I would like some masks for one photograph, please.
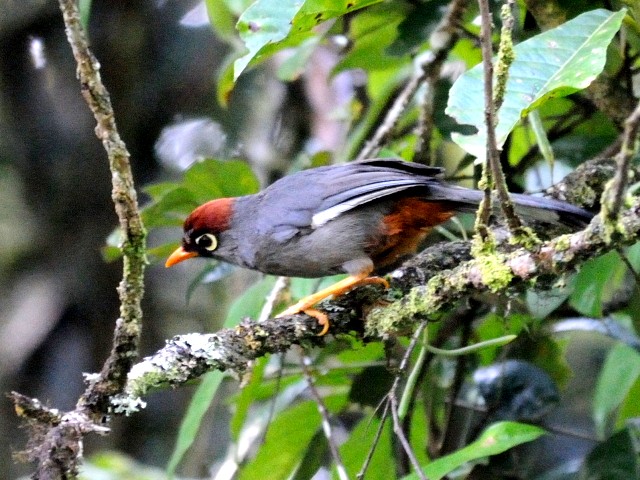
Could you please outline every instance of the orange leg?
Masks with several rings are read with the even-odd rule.
[[[329,321],[327,315],[317,310],[310,308],[314,305],[328,297],[333,295],[335,297],[341,295],[358,286],[375,283],[383,285],[385,288],[389,288],[388,282],[384,279],[380,277],[368,277],[369,272],[362,272],[362,273],[351,275],[340,281],[313,294],[303,298],[295,304],[289,307],[277,316],[292,315],[303,312],[317,319],[319,323],[323,326],[323,330],[318,334],[321,336],[327,333],[329,326]]]

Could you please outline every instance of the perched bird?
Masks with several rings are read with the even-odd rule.
[[[311,307],[328,296],[341,294],[354,287],[366,283],[378,283],[389,286],[383,278],[369,276],[388,268],[415,252],[430,230],[460,212],[474,212],[483,196],[483,192],[447,184],[440,179],[442,169],[393,159],[376,159],[368,161],[321,167],[298,172],[280,179],[259,193],[240,197],[215,199],[196,208],[185,220],[182,244],[166,261],[167,268],[195,256],[216,258],[236,265],[274,275],[314,278],[340,273],[350,274],[344,280],[299,301],[280,315],[291,315],[302,311],[316,317],[324,327],[321,335],[328,330],[328,318]],[[525,219],[579,226],[588,223],[594,215],[573,205],[552,199],[512,194],[517,213]]]

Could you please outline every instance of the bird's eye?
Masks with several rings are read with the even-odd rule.
[[[199,246],[209,251],[214,251],[217,247],[218,243],[216,237],[212,234],[206,233],[196,238],[195,243]]]

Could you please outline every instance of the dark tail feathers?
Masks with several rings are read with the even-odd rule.
[[[552,224],[561,224],[573,227],[584,227],[590,222],[595,214],[565,202],[553,199],[520,194],[510,194],[515,206],[518,215],[526,220],[539,221]],[[434,200],[447,200],[459,205],[458,210],[462,212],[474,212],[483,197],[483,192],[475,190],[441,184],[432,186],[429,197]]]

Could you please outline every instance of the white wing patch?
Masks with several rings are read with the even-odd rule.
[[[321,227],[331,220],[348,211],[359,206],[372,201],[378,198],[384,197],[407,189],[407,184],[393,188],[386,188],[363,195],[361,195],[314,214],[312,217],[311,227],[314,229]]]

